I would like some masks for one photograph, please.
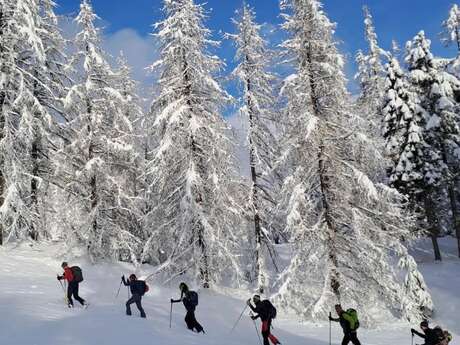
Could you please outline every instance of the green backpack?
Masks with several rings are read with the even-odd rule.
[[[356,331],[359,327],[360,326],[358,316],[357,310],[351,308],[346,311],[346,312],[351,318],[350,324],[350,328],[352,331]]]

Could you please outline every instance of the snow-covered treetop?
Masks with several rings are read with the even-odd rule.
[[[456,44],[460,51],[460,10],[457,4],[454,4],[451,8],[449,12],[449,17],[442,23],[443,29],[441,33],[441,40],[446,46],[450,46],[452,44]]]
[[[406,47],[406,54],[405,62],[407,63],[409,70],[419,69],[427,73],[427,63],[432,64],[433,60],[433,56],[430,49],[431,47],[431,41],[425,37],[425,31],[420,31],[414,38],[412,41],[407,42]]]

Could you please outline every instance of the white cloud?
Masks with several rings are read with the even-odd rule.
[[[127,59],[129,64],[132,68],[134,78],[141,83],[143,87],[149,88],[153,83],[153,76],[145,69],[155,61],[158,52],[157,45],[153,37],[151,36],[144,37],[134,30],[129,28],[126,28],[109,35],[105,35],[103,45],[104,50],[115,59],[119,56],[120,51],[122,51]]]

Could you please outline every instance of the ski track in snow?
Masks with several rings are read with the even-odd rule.
[[[0,248],[0,345],[123,345],[137,343],[168,345],[258,345],[259,341],[253,323],[246,314],[231,335],[230,330],[244,307],[244,300],[251,296],[248,292],[234,291],[238,298],[232,298],[213,291],[199,291],[200,301],[197,311],[197,319],[205,327],[206,335],[196,334],[186,330],[184,320],[185,312],[182,304],[174,304],[172,328],[169,327],[170,298],[179,296],[178,287],[161,287],[154,280],[149,282],[150,290],[142,301],[147,314],[147,319],[140,319],[136,306],[132,306],[133,316],[126,317],[124,304],[128,297],[127,288],[122,286],[119,297],[115,298],[119,285],[121,274],[129,274],[131,266],[127,264],[103,264],[92,266],[83,260],[68,261],[72,265],[81,265],[85,280],[80,286],[80,295],[91,303],[87,311],[76,303],[75,309],[68,309],[65,304],[63,291],[56,278],[56,273],[61,273],[60,266],[62,260],[52,256],[53,247],[44,245],[33,246],[23,245],[16,248]],[[454,256],[453,244],[440,243],[451,252],[442,264],[432,262],[431,253],[425,243],[421,246],[424,250],[417,258],[432,293],[437,311],[435,324],[439,324],[450,330],[454,337],[452,345],[459,344],[460,326],[458,322],[458,311],[460,307],[460,261]],[[273,333],[278,336],[283,345],[329,345],[329,323],[301,323],[293,319],[284,319],[280,316],[274,322]],[[402,322],[395,324],[381,325],[374,329],[360,329],[359,336],[363,345],[411,344],[410,325]],[[340,344],[342,335],[338,324],[332,323],[332,344]],[[137,272],[140,277],[152,273],[152,269]],[[421,339],[415,339],[417,343],[422,343]]]

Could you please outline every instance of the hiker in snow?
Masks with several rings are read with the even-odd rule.
[[[132,295],[126,303],[126,313],[128,316],[132,316],[131,309],[131,304],[135,303],[140,313],[141,318],[146,318],[146,315],[141,303],[143,295],[149,290],[148,286],[145,281],[138,280],[135,274],[131,274],[126,282],[124,275],[120,278],[125,286],[129,286]]]
[[[265,300],[261,301],[260,295],[254,295],[252,299],[248,299],[247,304],[256,315],[251,316],[252,320],[257,320],[255,319],[260,318],[262,322],[261,333],[264,341],[263,345],[269,345],[269,339],[274,345],[281,344],[275,336],[271,334],[271,327],[272,321],[276,316],[276,309],[273,305],[269,300]]]
[[[204,329],[196,319],[195,315],[195,311],[198,304],[198,294],[194,291],[189,290],[188,286],[182,281],[179,286],[181,293],[181,297],[177,300],[171,299],[171,303],[177,303],[182,301],[187,312],[185,317],[185,321],[188,329],[193,331],[194,329],[198,333],[202,332],[205,333]]]
[[[412,336],[417,335],[425,340],[425,345],[434,345],[447,344],[453,339],[449,332],[442,330],[439,326],[434,328],[430,328],[427,320],[423,320],[420,324],[420,328],[422,329],[423,333],[418,332],[414,329],[411,329]]]
[[[328,319],[331,321],[339,322],[344,332],[344,337],[342,341],[342,345],[347,345],[351,341],[355,345],[361,345],[358,339],[357,334],[357,330],[359,327],[359,322],[357,316],[357,312],[353,309],[348,309],[346,312],[339,303],[335,307],[336,312],[339,317],[334,319],[330,314]]]
[[[63,279],[67,280],[68,284],[67,291],[67,301],[69,308],[73,307],[74,305],[72,298],[72,295],[81,305],[86,306],[88,305],[85,300],[80,297],[78,293],[79,291],[79,283],[83,281],[83,277],[81,268],[77,266],[69,267],[67,262],[63,262],[61,266],[64,271],[63,275],[56,277],[59,281]]]

